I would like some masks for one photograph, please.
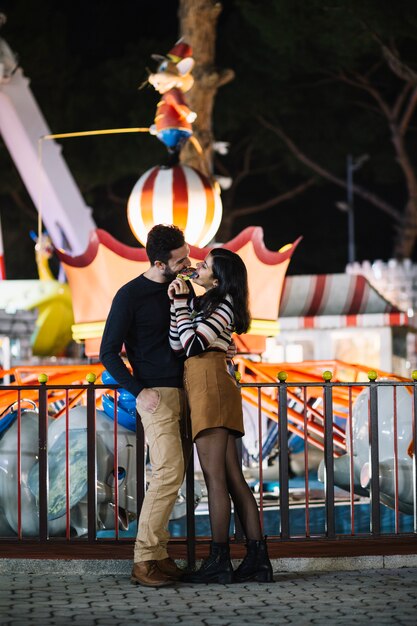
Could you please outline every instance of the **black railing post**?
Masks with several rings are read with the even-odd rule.
[[[194,457],[193,453],[194,449],[191,441],[191,451],[186,470],[186,509],[187,555],[188,568],[194,568],[196,560],[196,545],[195,522],[195,505],[194,501],[195,497],[194,480]]]
[[[281,538],[285,540],[289,538],[289,470],[288,437],[288,413],[287,386],[286,382],[287,376],[287,372],[281,371],[277,376],[279,381],[278,392],[278,425],[279,453],[279,494],[280,500]]]
[[[380,536],[380,498],[379,475],[379,449],[378,426],[378,387],[376,382],[377,374],[374,370],[368,371],[368,377],[370,382],[369,391],[369,454],[370,456],[369,463],[371,471],[370,490],[371,500],[371,513],[370,528],[372,536]]]
[[[325,514],[326,524],[326,536],[330,538],[335,538],[335,517],[334,494],[334,472],[333,449],[333,409],[332,384],[331,382],[332,374],[329,370],[322,373],[325,382],[323,386],[324,404],[324,469],[325,502],[326,510]]]
[[[235,508],[234,509],[234,524],[235,530],[234,534],[236,542],[242,542],[244,539],[244,533],[242,524],[240,519]],[[243,447],[242,438],[236,438],[236,445],[239,464],[242,466]]]
[[[38,430],[39,452],[39,497],[38,501],[39,511],[39,538],[40,542],[46,542],[49,537],[48,527],[49,489],[48,462],[48,394],[46,384],[48,377],[46,374],[40,374],[38,380],[40,384],[39,391],[39,419]]]
[[[89,383],[86,393],[87,399],[86,401],[87,405],[87,483],[88,487],[87,500],[87,524],[88,528],[87,535],[89,543],[94,543],[96,539],[97,513],[97,493],[96,489],[97,481],[97,467],[96,458],[97,454],[96,445],[96,423],[95,400],[95,390],[94,383],[96,379],[95,374],[88,374],[87,379]],[[116,475],[115,480],[118,480]]]
[[[146,487],[146,459],[145,436],[143,426],[140,416],[136,411],[136,496],[137,522],[139,527],[139,518],[145,495]]]

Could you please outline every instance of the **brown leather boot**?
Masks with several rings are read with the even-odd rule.
[[[159,570],[165,575],[175,580],[179,580],[183,573],[183,570],[178,567],[173,559],[169,557],[157,561],[157,565]]]
[[[173,584],[176,581],[172,578],[167,576],[158,568],[157,561],[152,560],[135,563],[132,570],[131,579],[131,584],[137,584],[148,587],[161,587]]]

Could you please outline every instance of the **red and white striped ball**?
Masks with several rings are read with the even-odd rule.
[[[140,242],[145,245],[148,231],[155,225],[161,223],[174,224],[183,230],[187,243],[200,247],[204,247],[212,240],[220,225],[222,214],[222,205],[219,192],[214,188],[208,178],[193,168],[181,164],[170,168],[166,168],[159,166],[153,168],[144,173],[135,185],[129,198],[127,211],[129,223],[133,233]]]

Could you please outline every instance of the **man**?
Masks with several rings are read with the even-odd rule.
[[[183,270],[190,266],[189,247],[185,242],[183,233],[176,226],[156,225],[149,232],[146,245],[150,266],[146,272],[123,286],[115,296],[107,320],[101,344],[100,360],[121,386],[131,392],[136,398],[136,408],[141,418],[149,448],[152,473],[141,511],[134,551],[134,563],[131,579],[133,583],[153,587],[160,587],[171,584],[180,577],[181,571],[168,555],[167,546],[169,538],[168,521],[184,477],[184,459],[180,431],[180,423],[184,416],[185,401],[183,387],[183,360],[174,355],[169,346],[170,303],[167,291],[168,284]],[[120,356],[123,344],[133,373],[131,374]]]

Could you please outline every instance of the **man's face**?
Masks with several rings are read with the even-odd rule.
[[[163,275],[169,282],[173,280],[180,272],[191,265],[189,257],[190,250],[188,244],[187,244],[175,250],[171,251],[171,257],[168,261],[163,271]]]

